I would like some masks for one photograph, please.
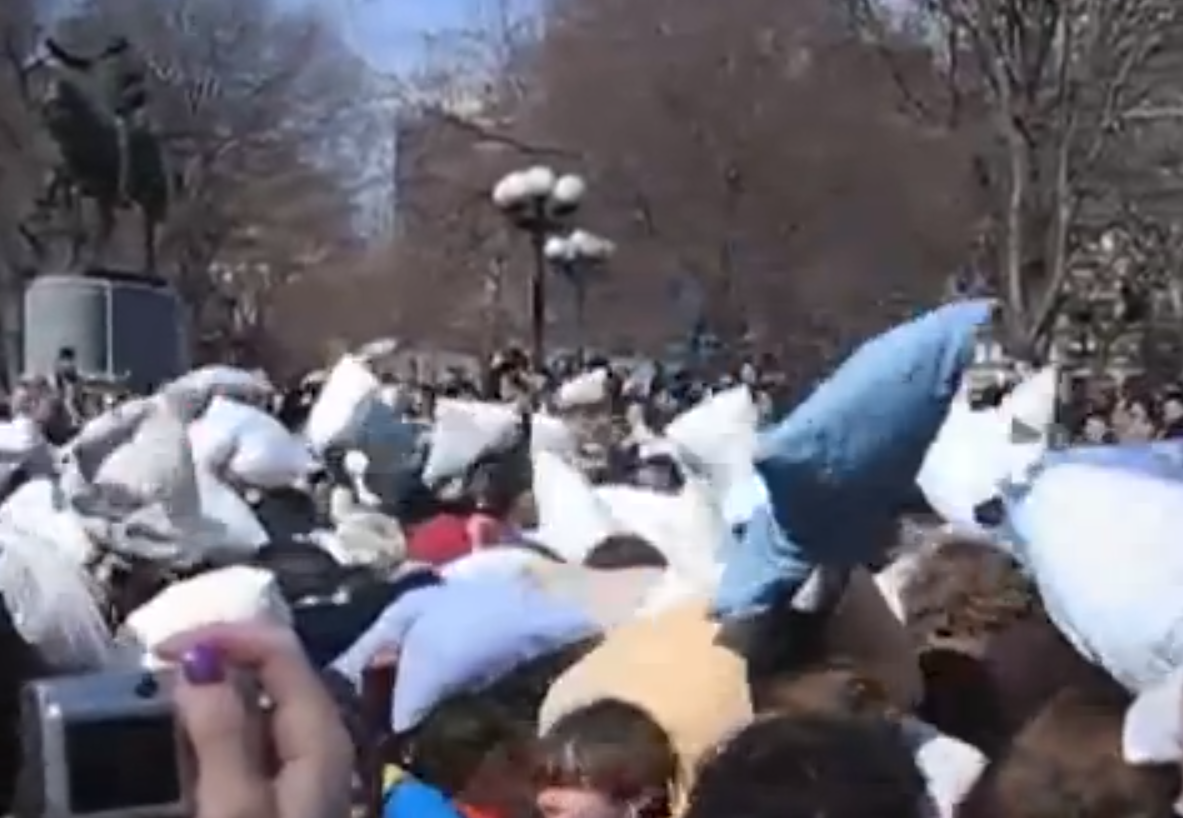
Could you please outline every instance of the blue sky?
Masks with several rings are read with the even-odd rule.
[[[432,33],[458,29],[471,30],[480,26],[503,0],[278,0],[284,4],[316,4],[329,10],[340,22],[349,40],[364,57],[380,69],[401,70],[410,67],[422,56],[425,38]],[[889,5],[899,8],[907,7],[910,0],[888,0]],[[535,6],[527,0],[522,5]]]
[[[291,4],[307,2],[317,3],[328,9],[339,19],[348,38],[357,50],[378,67],[385,69],[402,69],[421,57],[425,36],[443,30],[472,27],[481,17],[481,0],[280,0]]]

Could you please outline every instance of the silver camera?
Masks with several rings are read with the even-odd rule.
[[[21,721],[24,758],[13,813],[20,818],[171,818],[193,814],[192,786],[194,766],[174,716],[173,695],[175,677],[170,673],[129,671],[37,680],[26,685],[21,694]]]

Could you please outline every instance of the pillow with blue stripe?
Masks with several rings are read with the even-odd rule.
[[[1003,494],[1006,511],[1006,529],[1019,560],[1036,582],[1049,617],[1085,658],[1101,667],[1130,690],[1138,693],[1156,684],[1183,665],[1183,557],[1178,534],[1183,515],[1183,469],[1157,443],[1122,446],[1079,447],[1049,454],[1024,484],[1006,487]]]
[[[978,328],[990,319],[995,305],[991,300],[970,300],[945,305],[866,342],[784,420],[761,436],[754,463],[770,499],[755,510],[728,562],[714,600],[714,613],[725,620],[757,616],[792,594],[817,564],[853,565],[879,556],[891,541],[896,509],[907,498],[928,446],[940,428],[966,368],[972,361]]]

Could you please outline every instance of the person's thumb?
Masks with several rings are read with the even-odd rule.
[[[258,726],[240,691],[228,680],[221,655],[217,650],[199,645],[186,652],[182,658],[182,674],[176,690],[176,704],[180,724],[195,757],[196,767],[195,796],[196,818],[264,818],[275,815],[272,787],[263,770],[263,756]]]

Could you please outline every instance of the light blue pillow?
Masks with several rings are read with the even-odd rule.
[[[1002,494],[1010,512],[1014,511],[1021,503],[1037,478],[1048,469],[1062,465],[1081,465],[1102,467],[1165,480],[1183,480],[1183,441],[1169,441],[1076,446],[1047,452],[1020,482],[1013,482],[1002,486]],[[1015,540],[1022,540],[1024,535],[1009,524],[1003,529],[1006,536]]]
[[[1183,479],[1183,443],[1172,440],[1141,443],[1131,443],[1112,445],[1080,446],[1050,453],[1043,461],[1047,463],[1076,463],[1096,465],[1141,473],[1166,479]]]
[[[403,733],[417,726],[438,703],[459,692],[483,690],[524,663],[598,633],[598,625],[582,611],[551,598],[526,581],[514,578],[475,578],[439,586],[409,628],[402,643],[391,715],[393,730]]]
[[[895,510],[909,493],[927,448],[939,430],[965,370],[972,361],[977,329],[990,318],[995,303],[985,299],[948,304],[866,342],[783,421],[763,434],[757,448],[755,467],[768,490],[769,502],[756,509],[726,567],[714,600],[715,613],[723,619],[745,618],[763,612],[794,591],[817,564],[851,565],[878,556],[891,540]]]
[[[1076,446],[1050,451],[1031,469],[1022,482],[1005,484],[999,488],[1006,508],[1006,518],[1000,529],[1001,536],[1017,545],[1016,556],[1027,568],[1029,561],[1026,557],[1031,542],[1025,522],[1026,514],[1024,504],[1035,483],[1047,472],[1061,466],[1092,466],[1123,473],[1171,482],[1183,482],[1183,441],[1170,440],[1150,442]]]
[[[1018,492],[1006,491],[1007,520],[1017,556],[1036,583],[1049,617],[1079,652],[1135,693],[1153,686],[1183,664],[1183,554],[1178,545],[1178,522],[1183,516],[1183,481],[1177,473],[1165,473],[1145,459],[1147,446],[1078,448],[1049,456],[1041,469]]]
[[[382,613],[356,641],[330,664],[331,668],[360,688],[363,673],[375,656],[387,649],[397,649],[404,641],[413,624],[423,612],[429,609],[435,598],[445,587],[441,584],[414,589],[402,594],[384,609]]]

